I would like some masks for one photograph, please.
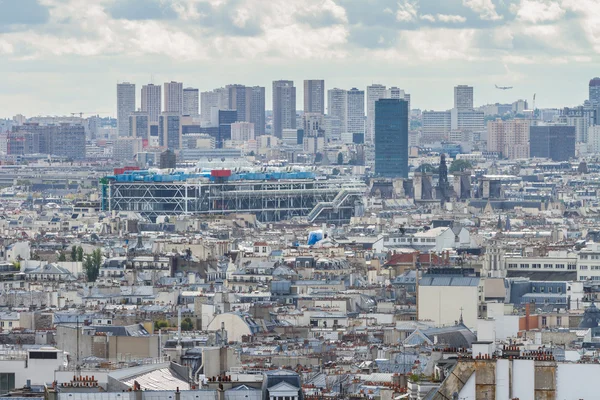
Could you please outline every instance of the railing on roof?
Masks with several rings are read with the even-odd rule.
[[[21,350],[3,350],[1,351],[0,352],[0,360],[4,361],[9,360],[26,360],[27,358],[27,351]]]

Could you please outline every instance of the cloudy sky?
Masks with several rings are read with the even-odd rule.
[[[138,85],[175,80],[206,90],[232,83],[267,86],[267,108],[271,108],[270,86],[273,79],[292,79],[296,81],[300,109],[303,79],[325,79],[327,87],[364,88],[372,82],[401,87],[412,94],[413,106],[425,109],[446,109],[452,106],[452,87],[457,84],[475,85],[475,104],[512,101],[518,98],[530,98],[537,92],[537,106],[548,107],[580,104],[587,96],[587,83],[591,77],[600,75],[600,1],[596,0],[0,0],[0,118],[22,113],[28,116],[87,112],[116,114],[116,82],[131,81]],[[494,90],[495,84],[516,87],[511,91]]]

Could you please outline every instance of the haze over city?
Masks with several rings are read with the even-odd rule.
[[[530,98],[538,92],[538,106],[549,107],[580,104],[586,83],[577,76],[596,76],[594,69],[600,62],[600,17],[595,0],[476,0],[364,0],[280,0],[268,1],[236,0],[211,1],[207,0],[2,0],[0,4],[0,115],[6,117],[19,113],[27,115],[64,115],[79,111],[115,112],[112,88],[117,82],[128,81],[141,85],[151,82],[180,81],[204,91],[233,82],[264,86],[277,79],[325,79],[329,87],[364,87],[373,83],[394,83],[413,94],[413,107],[423,109],[447,109],[452,107],[450,93],[453,86],[464,83],[477,87],[476,105]],[[511,93],[497,92],[495,84],[516,87]]]
[[[0,400],[599,400],[596,382],[600,367],[600,0],[0,0]]]

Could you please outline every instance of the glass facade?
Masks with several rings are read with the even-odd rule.
[[[378,176],[389,177],[408,177],[408,104],[406,101],[397,99],[381,99],[375,102],[375,173]]]

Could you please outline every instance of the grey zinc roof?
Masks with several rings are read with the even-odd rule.
[[[478,286],[481,278],[475,277],[466,277],[458,276],[460,277],[446,276],[424,276],[419,282],[419,286]]]

